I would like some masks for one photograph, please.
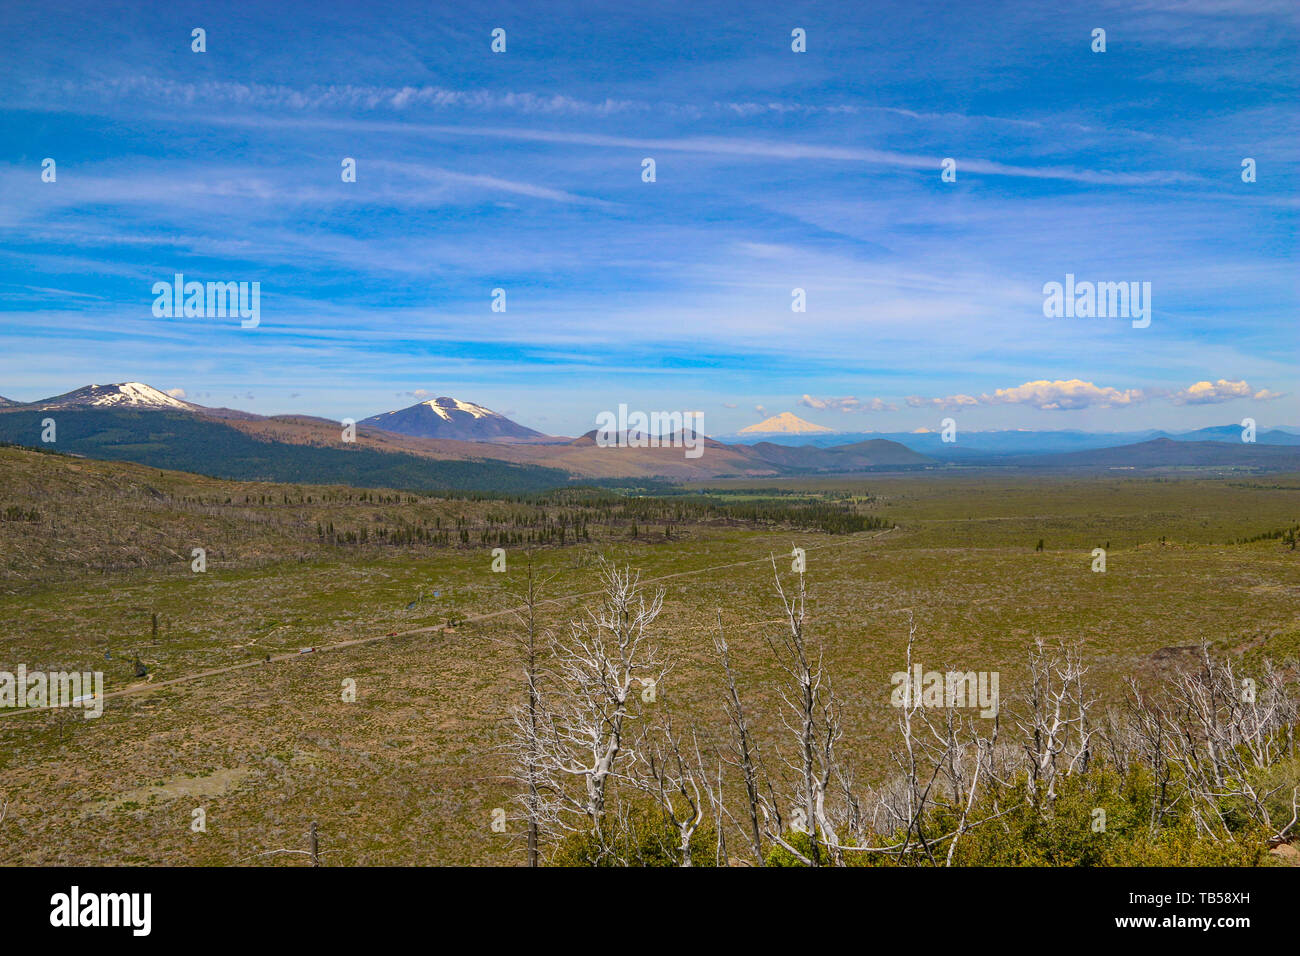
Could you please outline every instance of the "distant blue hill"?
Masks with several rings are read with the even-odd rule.
[[[941,460],[956,461],[1013,455],[1058,453],[1117,447],[1166,438],[1178,442],[1216,442],[1241,444],[1242,426],[1234,424],[1208,427],[1189,432],[1175,433],[1155,429],[1130,432],[1088,432],[1076,430],[1032,431],[1009,430],[995,431],[959,431],[957,443],[944,443],[939,433],[859,433],[839,432],[830,434],[713,436],[722,441],[734,444],[755,444],[761,441],[779,445],[829,447],[875,439],[891,440],[919,453]],[[1256,444],[1300,446],[1300,433],[1274,428],[1256,434]]]
[[[1222,441],[1232,443],[1241,443],[1242,428],[1238,425],[1226,425],[1209,427],[1186,433],[1175,434],[1157,433],[1155,437],[1168,437],[1176,441]],[[1300,435],[1279,429],[1257,432],[1256,439],[1257,444],[1276,445],[1300,445]]]

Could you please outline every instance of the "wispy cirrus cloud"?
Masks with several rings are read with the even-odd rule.
[[[463,10],[432,17],[409,0],[341,15],[326,3],[296,10],[293,30],[266,4],[209,25],[209,54],[190,53],[186,12],[55,0],[53,7],[13,8],[0,35],[0,134],[8,145],[0,187],[0,377],[33,398],[94,381],[139,380],[186,387],[190,396],[256,393],[266,410],[349,414],[422,386],[500,407],[539,409],[576,435],[595,401],[716,409],[721,430],[807,395],[809,413],[842,421],[862,413],[893,428],[934,427],[935,409],[963,409],[965,427],[1090,426],[1090,414],[1139,427],[1193,428],[1222,418],[1220,371],[1229,370],[1281,422],[1296,422],[1300,404],[1258,384],[1286,382],[1294,367],[1297,86],[1288,55],[1297,8],[1284,0],[1104,0],[1099,19],[1116,22],[1105,57],[1088,52],[1088,32],[1059,0],[1018,8],[951,7],[931,18],[908,6],[827,0],[807,12],[809,54],[790,53],[788,13],[758,6],[741,17],[718,1],[589,17],[570,9],[510,11],[510,53],[491,54],[484,18]],[[1157,308],[1149,336],[1115,324],[1043,321],[1042,281],[1067,274],[1152,280]],[[262,281],[263,322],[255,334],[150,314],[150,283],[175,273]],[[1249,154],[1259,162],[1259,181],[1242,183],[1239,162]],[[791,288],[806,289],[808,312],[791,318]],[[508,289],[509,312],[489,312],[490,292]],[[43,156],[58,158],[58,183],[40,180]],[[956,158],[957,181],[941,183],[938,162]],[[339,180],[343,156],[358,160],[357,181]],[[658,182],[641,181],[644,156],[658,160]],[[996,30],[997,44],[956,41]]]
[[[483,89],[456,89],[438,85],[400,86],[337,84],[310,84],[299,86],[272,83],[174,80],[142,75],[46,81],[37,80],[28,86],[26,96],[33,104],[64,109],[71,101],[84,107],[125,102],[193,107],[218,106],[271,111],[359,111],[464,110],[476,112],[507,112],[531,115],[565,115],[604,116],[661,109],[672,105],[625,99],[588,100],[568,95]]]
[[[753,137],[719,136],[662,137],[619,136],[581,131],[565,131],[519,127],[461,125],[324,118],[297,118],[275,123],[279,126],[338,130],[379,134],[468,137],[623,150],[675,152],[757,160],[832,162],[937,171],[943,156],[798,141],[778,141]],[[978,175],[1072,182],[1101,186],[1128,186],[1206,184],[1206,178],[1186,170],[1162,169],[1136,171],[1097,170],[1060,166],[1030,166],[995,161],[974,156],[959,158],[959,170]],[[233,116],[210,116],[201,118],[218,125],[266,126],[267,119],[255,115]]]
[[[290,111],[297,113],[438,112],[506,113],[524,116],[595,117],[654,115],[698,120],[714,113],[748,119],[770,116],[834,117],[884,115],[936,126],[986,124],[1027,131],[1057,130],[1126,136],[1152,140],[1165,138],[1151,132],[1114,126],[1101,127],[1051,118],[1027,119],[950,110],[939,112],[840,101],[819,103],[798,99],[772,98],[760,101],[715,101],[703,103],[627,97],[588,99],[561,93],[520,90],[506,91],[483,88],[455,88],[439,85],[291,84],[219,81],[183,81],[145,75],[33,81],[24,88],[23,96],[28,106],[54,109],[108,107],[125,102],[188,107],[228,107],[269,112]]]

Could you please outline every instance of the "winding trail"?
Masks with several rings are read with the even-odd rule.
[[[274,663],[313,658],[318,654],[374,643],[393,638],[410,636],[448,630],[447,624],[439,624],[342,641],[316,647],[310,653],[292,652],[269,656],[269,660],[261,659],[205,670],[159,682],[137,684],[104,695],[104,701],[128,696],[151,693],[160,689],[188,683],[249,668],[264,667]],[[642,584],[653,584],[679,578],[690,577],[727,569],[770,562],[771,555],[759,558],[722,564],[643,579]],[[465,624],[525,612],[525,605],[457,617]],[[562,604],[578,599],[599,595],[601,591],[597,589],[541,600],[538,605]],[[807,548],[808,552],[825,550],[863,541],[855,535],[841,540]],[[50,705],[40,707],[18,707],[0,711],[0,718],[53,709]],[[897,530],[895,526],[868,536],[867,540],[878,538]]]

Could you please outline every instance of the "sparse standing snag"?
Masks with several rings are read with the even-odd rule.
[[[527,557],[525,586],[520,596],[522,610],[513,613],[523,630],[523,636],[514,640],[520,656],[526,691],[525,703],[513,713],[512,741],[510,747],[513,753],[525,791],[522,799],[527,825],[527,866],[539,866],[541,803],[540,788],[543,782],[539,772],[538,737],[538,691],[540,653],[539,636],[549,640],[549,634],[539,634],[537,610],[546,586],[554,575],[539,580],[534,567],[531,550]]]
[[[728,761],[739,767],[745,789],[748,818],[747,834],[758,866],[765,866],[762,844],[760,817],[762,799],[759,784],[759,749],[749,730],[730,661],[729,649],[722,626],[721,609],[718,613],[718,628],[714,641],[725,679],[726,691],[724,710],[728,719],[733,760]]]
[[[1063,752],[1068,756],[1064,775],[1086,771],[1092,733],[1087,722],[1087,712],[1095,701],[1085,698],[1082,679],[1087,669],[1082,663],[1078,647],[1060,644],[1060,654],[1047,652],[1040,637],[1031,650],[1029,659],[1030,675],[1024,713],[1011,715],[1025,736],[1023,745],[1029,761],[1025,795],[1031,804],[1047,809],[1056,798],[1057,778],[1062,772],[1058,765]]]
[[[671,716],[666,716],[663,728],[652,727],[643,730],[638,745],[649,776],[648,781],[633,775],[629,780],[634,786],[651,793],[677,831],[679,842],[680,866],[692,867],[691,839],[704,818],[704,796],[700,789],[708,790],[707,777],[697,739],[692,735],[695,763],[683,759],[680,737],[674,734]]]
[[[66,726],[70,719],[69,709],[65,706],[54,705],[50,707],[50,718],[58,730],[58,738],[61,744],[64,740],[65,730]]]
[[[601,856],[613,853],[607,816],[612,808],[616,818],[625,811],[610,804],[610,784],[636,769],[637,755],[626,747],[627,723],[638,718],[628,705],[645,679],[660,683],[669,669],[651,643],[652,627],[662,610],[663,590],[647,598],[640,583],[640,575],[601,558],[599,572],[602,593],[598,607],[570,623],[568,639],[552,640],[547,668],[537,683],[535,727],[517,714],[515,722],[524,751],[535,756],[538,779],[538,817],[543,827],[566,832],[585,832],[594,839]]]
[[[304,850],[300,849],[278,848],[257,854],[249,859],[258,859],[265,857],[280,855],[302,855],[308,857],[310,866],[315,867],[320,866],[320,857],[317,823],[311,820],[307,834],[308,840],[308,849]]]
[[[1256,772],[1294,755],[1294,735],[1299,707],[1282,670],[1266,661],[1262,685],[1236,675],[1231,661],[1217,661],[1210,655],[1208,644],[1201,645],[1201,667],[1177,675],[1167,687],[1168,704],[1161,706],[1144,700],[1140,712],[1145,723],[1158,727],[1164,754],[1184,786],[1198,832],[1211,841],[1236,842],[1228,817],[1235,807],[1271,836],[1270,842],[1282,842],[1296,824],[1299,789],[1293,786],[1289,804],[1290,821],[1280,825],[1268,803],[1285,789],[1282,785],[1263,791]]]
[[[773,555],[771,560],[777,594],[781,601],[785,625],[778,635],[767,635],[768,645],[792,684],[789,693],[784,687],[780,694],[788,710],[782,720],[797,740],[798,757],[786,763],[798,776],[797,796],[807,821],[810,850],[806,856],[790,845],[778,828],[770,834],[773,840],[808,865],[823,865],[821,847],[825,846],[831,863],[842,864],[839,841],[826,809],[826,789],[836,766],[835,745],[842,735],[836,701],[823,667],[820,646],[816,650],[816,660],[805,636],[806,594],[804,571],[798,571],[798,591],[787,598]],[[771,818],[779,820],[779,815],[772,813]]]

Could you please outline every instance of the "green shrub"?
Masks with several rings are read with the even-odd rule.
[[[571,833],[560,841],[548,864],[558,866],[615,866],[676,867],[681,865],[680,837],[676,826],[660,807],[642,804],[631,809],[623,826],[606,826],[606,840],[602,842],[594,832]],[[692,866],[717,866],[717,832],[711,824],[701,823],[690,839]]]

